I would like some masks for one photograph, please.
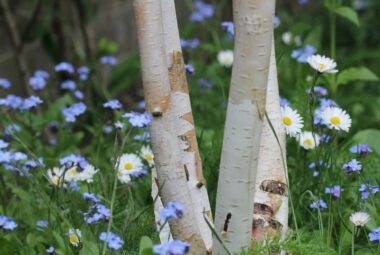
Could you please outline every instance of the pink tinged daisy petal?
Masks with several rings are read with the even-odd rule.
[[[350,221],[356,226],[363,226],[367,223],[368,223],[371,218],[370,215],[364,212],[354,212],[350,217]]]

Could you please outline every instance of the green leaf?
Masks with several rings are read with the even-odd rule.
[[[374,129],[367,129],[357,133],[352,139],[353,143],[355,143],[368,144],[370,148],[374,150],[376,153],[380,155],[380,130]]]
[[[360,24],[358,16],[356,12],[351,8],[346,6],[343,6],[336,8],[334,11],[339,15],[345,18],[349,21],[356,25],[356,26],[360,26]]]
[[[112,73],[112,78],[110,84],[110,92],[113,97],[117,96],[122,92],[126,91],[140,79],[140,60],[138,54],[129,54],[127,58],[122,61],[115,69]]]
[[[95,243],[91,242],[85,242],[83,245],[83,247],[80,252],[79,255],[96,255],[100,254],[99,248],[98,247]]]
[[[379,77],[366,67],[359,67],[355,68],[350,68],[343,71],[339,74],[337,80],[337,84],[346,84],[352,81],[358,81],[356,80],[367,81],[378,81]]]
[[[152,241],[149,237],[145,236],[143,236],[140,241],[139,255],[153,255],[153,251],[152,250],[153,246],[153,242]]]

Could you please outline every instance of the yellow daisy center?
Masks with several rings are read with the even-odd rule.
[[[148,153],[146,153],[145,156],[146,160],[150,161],[150,160],[154,159],[153,158],[152,154]]]
[[[326,65],[322,63],[319,64],[319,68],[322,72],[326,67]]]
[[[55,176],[51,178],[51,180],[54,185],[58,185],[59,183],[59,178]]]
[[[77,175],[78,173],[77,168],[75,167],[73,168],[72,168],[69,170],[67,171],[72,175]]]
[[[75,234],[71,234],[69,237],[69,239],[70,243],[74,245],[78,245],[79,243],[79,239],[77,235]]]
[[[132,170],[133,168],[133,163],[129,162],[128,162],[124,164],[124,168],[127,170]]]
[[[335,125],[339,125],[341,121],[339,117],[338,116],[334,116],[330,118],[331,123]]]
[[[304,144],[310,146],[313,144],[311,139],[309,138],[308,138],[304,140]]]
[[[283,119],[283,123],[288,126],[290,126],[292,123],[291,117],[290,119],[288,116],[285,116]]]

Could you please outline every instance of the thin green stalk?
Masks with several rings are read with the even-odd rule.
[[[330,242],[332,234],[332,205],[333,207],[332,199],[332,195],[330,195],[329,201],[329,205],[328,220],[328,224],[327,241],[327,247],[331,246],[330,245]]]
[[[356,228],[354,226],[354,230],[352,231],[352,235],[351,250],[351,255],[354,255],[355,251],[354,253],[355,247],[354,249],[355,245],[354,241],[355,239],[355,232]]]
[[[112,195],[110,209],[110,217],[109,222],[107,228],[106,241],[105,239],[102,251],[102,255],[105,255],[107,246],[106,244],[108,241],[109,234],[112,226],[113,220],[113,214],[115,202],[118,181],[117,176],[117,169],[115,169],[115,173],[113,190]]]
[[[321,240],[323,240],[324,232],[323,221],[321,212],[319,206],[317,207],[318,213],[318,221],[320,230]]]
[[[116,158],[114,173],[114,181],[110,207],[110,217],[109,222],[107,228],[106,236],[106,240],[104,240],[104,242],[101,255],[105,255],[107,250],[107,244],[109,236],[109,234],[111,230],[114,216],[113,217],[115,203],[118,183],[117,168],[119,164],[119,156],[117,156],[117,153],[122,151],[126,142],[126,141],[130,134],[133,128],[130,128],[126,135],[122,141],[121,146],[119,151],[117,150],[118,144],[118,137],[116,133],[114,144],[114,158]]]

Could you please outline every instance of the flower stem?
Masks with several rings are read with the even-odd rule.
[[[102,255],[105,255],[106,253],[106,249],[110,231],[112,226],[113,220],[113,214],[115,201],[116,197],[117,187],[118,182],[116,170],[115,171],[115,175],[113,189],[111,201],[110,210],[110,217],[108,227],[107,225],[107,230],[106,239],[104,242],[103,248],[102,251]]]
[[[351,250],[351,254],[354,255],[355,252],[353,251],[355,250],[354,246],[355,232],[356,229],[355,226],[352,232],[352,243]]]

